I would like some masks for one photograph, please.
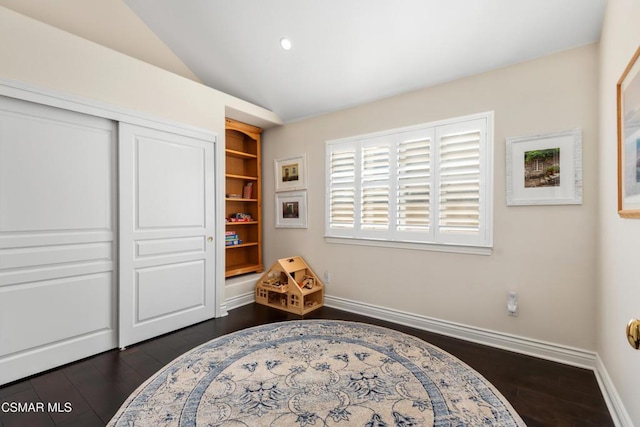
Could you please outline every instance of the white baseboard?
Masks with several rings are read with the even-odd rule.
[[[238,293],[238,295],[231,297],[225,299],[222,306],[225,312],[254,302],[255,300],[254,290],[256,281],[262,276],[261,272],[256,274],[249,274],[228,278],[225,281],[225,289],[233,293]]]
[[[587,369],[595,369],[596,353],[589,351],[555,344],[471,326],[400,311],[331,296],[325,295],[325,305],[334,308],[368,316],[460,339],[510,351]]]
[[[618,394],[614,384],[610,377],[606,368],[603,362],[599,356],[596,357],[596,364],[595,375],[610,413],[615,425],[621,427],[633,427],[634,424],[629,415]]]
[[[224,306],[227,310],[231,310],[255,302],[255,294],[252,292],[240,295],[239,295],[225,300]]]
[[[325,295],[324,304],[329,307],[367,316],[374,318],[472,342],[577,367],[593,370],[602,393],[612,418],[617,427],[633,427],[633,423],[630,418],[602,361],[595,352],[480,328],[373,305],[333,296]],[[256,301],[253,292],[235,297],[226,301],[226,305],[230,310]]]

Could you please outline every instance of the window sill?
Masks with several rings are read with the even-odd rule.
[[[363,246],[382,247],[388,248],[418,250],[452,253],[488,256],[492,254],[492,247],[486,247],[454,245],[427,243],[400,242],[383,240],[349,238],[325,236],[326,243]]]

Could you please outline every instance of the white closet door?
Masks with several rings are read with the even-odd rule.
[[[120,348],[213,317],[215,313],[214,259],[215,254],[214,231],[214,141],[207,141],[133,125],[121,123],[119,129],[120,249],[119,344]]]
[[[66,363],[116,347],[116,289],[114,271],[115,185],[116,149],[115,124],[108,120],[6,97],[0,97],[0,385]]]

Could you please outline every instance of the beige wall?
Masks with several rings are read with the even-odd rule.
[[[598,352],[634,424],[640,426],[640,351],[635,351],[628,344],[623,331],[630,318],[640,318],[640,275],[638,271],[640,251],[638,247],[640,240],[640,219],[621,219],[617,214],[617,144],[616,107],[616,84],[640,43],[640,2],[627,0],[609,0],[600,45],[600,131],[599,164],[600,207],[599,230],[599,289]]]
[[[0,0],[0,5],[30,17],[46,23],[102,45],[199,82],[198,77],[170,50],[122,0],[93,1],[77,0],[52,1],[47,0]]]
[[[407,312],[589,350],[595,350],[596,264],[597,160],[597,46],[591,45],[495,71],[331,114],[285,125],[265,131],[263,150],[265,264],[269,265],[277,258],[301,254],[321,278],[325,271],[331,271],[331,282],[326,286],[329,295]],[[480,112],[495,110],[494,252],[487,256],[327,244],[324,240],[324,144],[327,140]],[[505,142],[506,137],[579,128],[583,128],[584,184],[584,204],[577,206],[506,207]],[[309,164],[308,206],[310,226],[303,230],[274,228],[274,182],[273,159],[307,153]],[[519,292],[521,314],[516,318],[506,315],[507,290]]]

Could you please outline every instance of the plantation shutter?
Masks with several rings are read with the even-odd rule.
[[[390,143],[383,138],[362,142],[361,157],[361,229],[365,234],[373,234],[366,231],[389,230],[390,194]]]
[[[344,144],[337,146],[328,146],[329,170],[329,192],[328,196],[329,212],[329,229],[339,230],[344,229],[350,230],[354,228],[355,224],[356,189],[355,190],[356,174],[356,151],[355,144]]]
[[[439,178],[438,193],[439,199],[438,234],[460,235],[460,242],[468,241],[463,236],[467,236],[473,240],[482,233],[481,224],[483,212],[482,205],[483,199],[481,180],[483,176],[481,151],[486,137],[486,120],[476,120],[459,124],[443,126],[438,128],[439,159]]]
[[[396,160],[397,164],[396,177],[396,229],[399,235],[405,234],[410,240],[425,241],[427,239],[431,224],[431,211],[430,207],[431,187],[431,152],[433,137],[433,129],[428,129],[415,132],[400,134],[396,148]]]
[[[492,246],[492,144],[493,116],[491,112],[444,121],[327,142],[326,236],[349,239],[379,246],[389,241],[389,246],[419,248],[419,244],[431,244],[441,246],[436,250],[459,251],[463,246],[485,248]]]

